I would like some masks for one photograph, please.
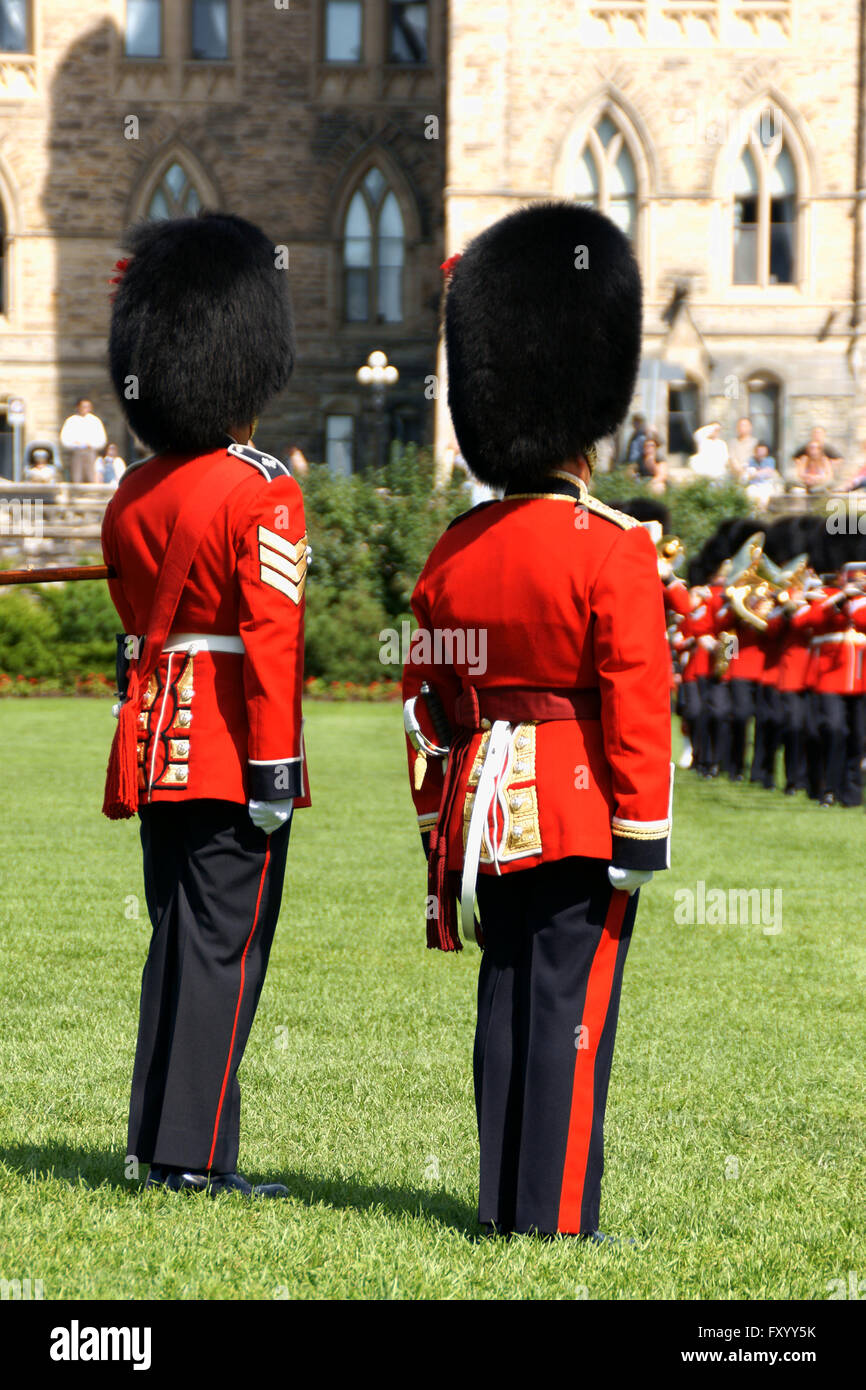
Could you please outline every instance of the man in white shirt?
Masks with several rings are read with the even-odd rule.
[[[93,411],[91,402],[83,397],[76,404],[76,411],[65,420],[60,435],[61,445],[70,451],[70,476],[72,483],[96,483],[96,458],[106,446],[107,438],[103,424]]]
[[[689,462],[694,472],[701,476],[714,481],[723,481],[729,477],[729,455],[727,443],[720,438],[721,424],[715,421],[694,430],[694,437],[697,447],[697,453],[689,458]]]

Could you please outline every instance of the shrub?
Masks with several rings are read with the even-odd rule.
[[[703,478],[678,486],[668,486],[660,497],[652,493],[646,480],[636,480],[625,475],[624,470],[618,469],[610,473],[595,475],[592,484],[592,494],[614,508],[618,503],[640,496],[659,501],[668,508],[671,516],[671,533],[680,537],[690,558],[696,554],[705,540],[715,531],[719,523],[726,517],[749,515],[751,507],[742,489],[732,482],[719,487]]]

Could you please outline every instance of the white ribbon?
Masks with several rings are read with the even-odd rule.
[[[512,725],[506,721],[495,721],[492,726],[486,754],[480,773],[468,830],[461,887],[461,917],[464,939],[477,941],[474,925],[475,894],[482,844],[486,835],[488,814],[496,794],[497,784],[508,761],[513,733]],[[493,856],[496,861],[496,849],[494,845]]]

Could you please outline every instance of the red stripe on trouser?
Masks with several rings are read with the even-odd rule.
[[[269,837],[259,887],[253,923],[245,945],[241,961],[240,983],[228,1055],[216,1115],[211,1147],[207,1163],[207,1171],[211,1169],[216,1146],[221,1113],[230,1071],[245,980],[245,960],[258,924],[261,903],[270,854],[270,840]]]
[[[558,1219],[558,1230],[566,1232],[580,1232],[581,1211],[592,1130],[594,1103],[594,1078],[596,1058],[608,1011],[624,917],[630,894],[621,890],[614,890],[588,978],[582,1023],[587,1030],[588,1047],[577,1050],[576,1055],[568,1136]]]

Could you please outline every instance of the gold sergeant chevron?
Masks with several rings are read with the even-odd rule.
[[[268,584],[286,594],[294,603],[299,604],[305,587],[307,566],[306,550],[308,545],[306,535],[295,544],[289,542],[275,532],[260,524],[258,528],[260,576],[263,583]]]

